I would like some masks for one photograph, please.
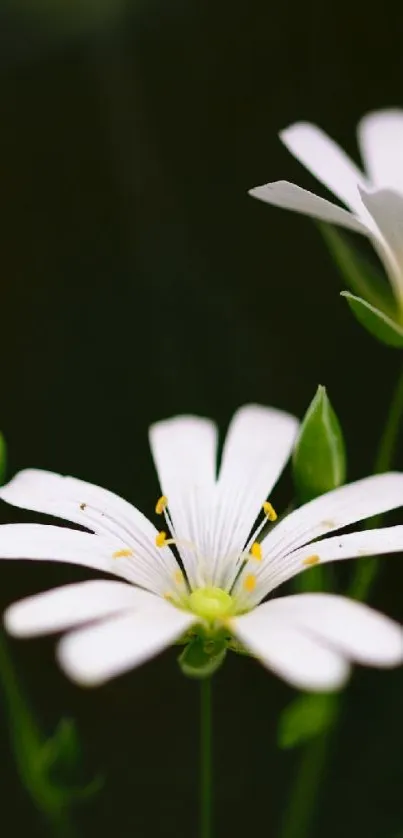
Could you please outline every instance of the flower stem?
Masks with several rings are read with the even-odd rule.
[[[211,838],[212,834],[212,680],[211,677],[201,679],[200,690],[200,838]]]
[[[311,835],[312,825],[315,812],[315,805],[317,797],[317,790],[324,771],[333,730],[330,729],[311,742],[304,749],[298,769],[297,775],[290,799],[284,816],[280,832],[281,838],[304,838]]]
[[[381,436],[374,464],[374,474],[380,474],[392,467],[395,455],[403,412],[403,368],[395,386],[383,432]],[[347,594],[355,599],[362,601],[366,600],[375,581],[379,568],[379,559],[371,558],[357,563],[353,577]],[[382,516],[378,515],[372,519],[371,526],[376,527],[381,524]]]
[[[281,838],[307,838],[312,835],[312,827],[318,796],[318,790],[326,774],[325,768],[334,735],[341,713],[342,698],[339,697],[335,714],[329,728],[319,737],[307,744],[303,752],[296,779],[288,805],[286,814],[280,834]],[[374,463],[374,474],[386,472],[393,465],[403,413],[403,367],[393,393]],[[362,601],[366,600],[375,581],[379,568],[378,558],[371,558],[357,563],[354,575],[348,590],[348,596]],[[380,515],[372,518],[371,527],[379,526],[382,519]]]

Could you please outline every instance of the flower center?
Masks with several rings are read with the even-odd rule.
[[[197,588],[190,593],[188,600],[188,605],[191,611],[203,618],[209,620],[214,620],[228,616],[234,610],[234,598],[226,591],[217,587],[206,587],[202,588]]]

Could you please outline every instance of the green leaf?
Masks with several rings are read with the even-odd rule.
[[[179,666],[184,674],[189,677],[199,679],[209,677],[216,672],[223,662],[226,654],[226,643],[223,639],[218,641],[212,640],[207,640],[198,637],[188,644],[178,659]]]
[[[341,295],[345,297],[350,308],[356,318],[367,330],[371,334],[381,342],[392,347],[399,348],[403,348],[403,328],[382,311],[359,297],[355,296],[345,290]]]
[[[334,226],[320,223],[319,228],[331,254],[344,279],[351,291],[388,315],[393,320],[397,318],[397,311],[396,302],[389,284],[376,268],[355,249],[345,236],[340,233]]]
[[[278,733],[278,746],[285,749],[297,747],[326,732],[333,723],[337,709],[337,697],[333,694],[317,694],[313,693],[308,695],[304,694],[299,696],[289,705],[285,709],[280,718]]]
[[[81,750],[76,726],[73,720],[64,718],[60,721],[53,735],[44,742],[40,755],[40,765],[42,770],[46,770],[51,774],[54,781],[65,784],[70,781],[72,775],[80,769]]]
[[[299,435],[293,453],[293,475],[296,492],[300,502],[304,503],[326,492],[338,487],[345,481],[346,473],[346,454],[343,433],[338,419],[327,395],[325,387],[320,385],[303,419]]]

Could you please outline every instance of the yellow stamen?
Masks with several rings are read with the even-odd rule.
[[[253,574],[250,574],[246,575],[243,581],[243,585],[244,589],[248,592],[253,592],[256,586],[256,576]]]
[[[165,510],[168,504],[168,498],[164,495],[162,495],[158,500],[156,504],[155,509],[156,514],[161,515]]]
[[[167,535],[165,531],[162,531],[157,534],[155,541],[156,546],[160,548],[166,545]]]
[[[129,557],[133,556],[133,551],[129,549],[123,549],[116,551],[112,554],[112,558],[116,559],[120,558]]]
[[[261,560],[262,562],[262,549],[260,543],[256,542],[254,542],[251,547],[250,552],[251,556],[256,560],[260,562]]]
[[[173,600],[174,599],[172,594],[168,592],[163,595],[165,600],[172,602]]]
[[[174,579],[176,583],[176,584],[180,585],[183,584],[184,578],[183,572],[179,569],[175,571],[174,575]]]
[[[303,565],[308,566],[313,566],[320,562],[320,558],[319,555],[315,554],[310,556],[309,556],[302,561]]]
[[[270,502],[266,501],[263,504],[263,509],[264,513],[268,519],[268,520],[272,522],[276,521],[278,516],[274,509],[274,508]]]

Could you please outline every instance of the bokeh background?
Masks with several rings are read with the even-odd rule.
[[[285,1],[119,0],[4,0],[0,9],[1,357],[1,425],[9,445],[9,473],[30,465],[72,474],[111,488],[150,513],[159,492],[145,437],[150,421],[183,411],[213,416],[224,430],[234,408],[249,400],[275,405],[302,416],[319,382],[326,385],[347,434],[350,478],[368,474],[400,361],[398,352],[379,346],[354,322],[339,294],[340,279],[312,222],[264,205],[246,196],[249,187],[282,177],[312,188],[315,182],[281,146],[276,132],[297,118],[318,122],[356,157],[355,124],[366,110],[403,104],[402,51],[403,18],[398,6]],[[62,715],[76,718],[89,775],[101,769],[107,779],[103,793],[76,812],[77,835],[155,838],[197,835],[198,775],[198,685],[180,677],[173,651],[97,691],[83,691],[67,682],[54,663],[54,640],[11,642],[9,648],[39,720],[49,733]],[[300,755],[276,748],[277,716],[295,694],[252,661],[231,657],[215,679],[215,765],[217,836],[277,835]],[[312,836],[398,838],[403,828],[402,769],[402,674],[357,671],[351,684]],[[49,834],[20,784],[9,744],[7,716],[0,714],[2,810],[5,834],[40,836]],[[0,605],[63,582],[88,578],[87,570],[21,563],[0,565]],[[402,557],[387,559],[371,601],[396,618],[402,615]],[[292,488],[288,474],[273,499],[284,506]],[[1,509],[2,520],[33,520],[33,515]],[[403,467],[402,448],[396,466]]]

